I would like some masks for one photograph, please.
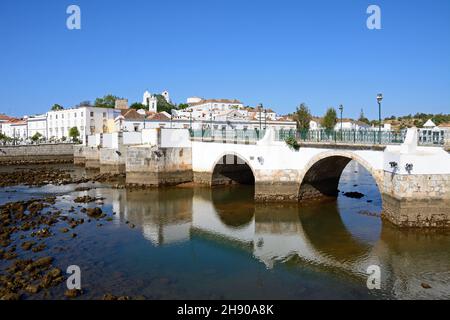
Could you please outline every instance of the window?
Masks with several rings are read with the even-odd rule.
[[[94,112],[90,112],[90,117],[94,117]]]
[[[103,118],[106,118],[106,112],[103,112]]]
[[[58,119],[58,115],[56,113],[55,118],[56,119]]]
[[[74,114],[74,118],[77,118],[77,113],[75,112]]]
[[[61,118],[64,119],[64,114],[63,115],[62,113]]]
[[[83,117],[83,112],[81,112],[81,117]]]

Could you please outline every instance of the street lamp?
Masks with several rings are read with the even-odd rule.
[[[342,104],[339,106],[340,114],[340,126],[341,134],[342,136],[343,124],[343,119],[342,114],[343,116],[343,110],[344,108]]]
[[[259,128],[260,132],[262,128],[261,129],[262,125],[262,121],[261,117],[262,117],[261,113],[263,106],[261,102],[258,106],[259,114]]]
[[[377,100],[379,108],[379,142],[381,145],[381,103],[383,99],[383,96],[380,92],[377,96]]]
[[[265,118],[264,125],[264,129],[267,130],[267,109],[264,109],[264,114]]]

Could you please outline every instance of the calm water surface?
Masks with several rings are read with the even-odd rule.
[[[83,192],[74,192],[75,186],[13,187],[0,189],[0,203],[54,194],[58,197],[57,206],[63,210],[76,206],[78,217],[84,217],[72,200],[78,196],[87,194],[104,198],[103,210],[115,219],[111,222],[104,221],[100,228],[95,221],[76,227],[77,239],[55,231],[55,236],[45,240],[49,249],[38,254],[18,251],[19,257],[54,256],[56,265],[63,269],[69,265],[80,265],[82,272],[83,299],[100,298],[106,293],[156,299],[362,299],[450,298],[450,234],[445,232],[402,231],[380,220],[381,197],[370,174],[352,161],[343,173],[339,188],[341,193],[336,201],[306,203],[301,205],[291,204],[255,204],[253,200],[254,188],[245,186],[210,188],[169,188],[133,191],[113,189],[106,185],[90,184],[96,188]],[[366,268],[374,264],[381,266],[382,290],[367,290]],[[32,298],[60,299],[63,295],[64,286],[60,286],[47,294],[41,293]],[[349,199],[341,194],[347,191],[357,191],[366,195],[360,199]],[[76,175],[85,174],[84,170],[70,167]],[[0,260],[0,270],[4,270],[9,263]],[[432,285],[431,290],[420,287],[423,282]],[[133,230],[126,222],[137,225]]]

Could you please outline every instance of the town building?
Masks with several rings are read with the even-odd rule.
[[[114,120],[120,112],[120,109],[105,108],[101,108],[90,106],[82,106],[72,109],[67,109],[51,111],[47,112],[47,126],[48,130],[47,137],[50,140],[63,140],[69,138],[69,131],[72,127],[76,127],[80,134],[79,138],[83,144],[86,142],[87,136],[99,133],[109,133],[115,131],[115,125]]]
[[[47,114],[44,114],[40,115],[30,116],[26,118],[27,124],[28,124],[27,129],[28,130],[27,135],[30,138],[38,134],[44,139],[47,139],[48,135],[47,124]]]

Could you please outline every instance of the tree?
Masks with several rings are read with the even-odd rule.
[[[77,127],[73,127],[69,129],[69,133],[68,134],[71,139],[73,140],[71,141],[78,141],[78,138],[80,135],[79,131]]]
[[[141,103],[136,102],[130,105],[131,110],[132,109],[137,109],[135,110],[144,109],[148,109],[147,106]]]
[[[369,119],[365,117],[363,109],[361,109],[360,115],[358,121],[368,124],[370,123]]]
[[[166,101],[166,99],[160,94],[158,94],[156,95],[157,99],[157,112],[162,112],[164,111],[170,113],[172,109],[176,109],[176,107],[172,104]]]
[[[101,98],[97,98],[94,103],[95,108],[96,107],[105,108],[114,108],[115,106],[115,101],[122,98],[120,98],[111,94],[108,94]]]
[[[189,104],[183,103],[182,103],[178,105],[178,109],[181,110],[185,109],[189,107]]]
[[[51,111],[56,111],[63,110],[64,108],[64,107],[58,104],[54,104],[51,108]]]
[[[297,128],[301,130],[308,130],[310,125],[310,121],[312,120],[312,116],[309,109],[305,103],[301,103],[299,107],[297,107],[295,115],[295,117],[297,124]]]
[[[322,120],[322,125],[325,129],[330,130],[334,129],[336,123],[337,115],[336,111],[333,107],[329,107],[331,108],[328,108]]]
[[[88,107],[92,106],[91,102],[87,100],[81,102],[76,106],[79,107]]]
[[[42,139],[43,135],[38,132],[36,132],[31,138],[32,141],[36,143],[37,142]]]

